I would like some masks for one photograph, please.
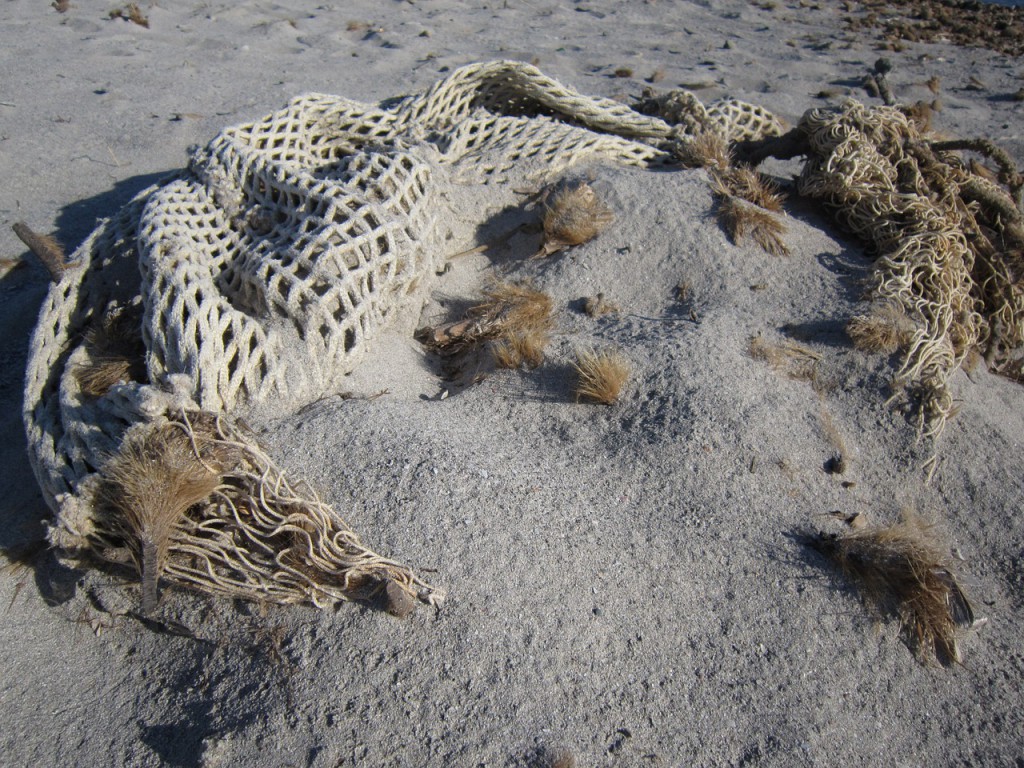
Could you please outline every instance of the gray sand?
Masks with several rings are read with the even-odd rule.
[[[351,399],[330,398],[298,413],[249,414],[272,456],[335,507],[373,549],[406,563],[448,594],[439,610],[424,606],[404,621],[353,603],[332,611],[254,605],[165,590],[159,618],[189,628],[190,638],[133,620],[139,588],[121,572],[69,570],[44,553],[27,568],[0,571],[0,762],[4,765],[540,766],[556,748],[569,748],[580,766],[773,765],[1010,765],[1021,757],[1024,610],[1019,460],[1024,429],[1024,390],[979,368],[953,379],[962,410],[939,441],[940,468],[929,485],[920,467],[931,453],[905,412],[886,404],[895,361],[854,351],[842,327],[856,311],[871,260],[806,200],[787,204],[786,259],[732,243],[717,225],[704,171],[661,174],[594,166],[595,183],[609,192],[616,222],[593,242],[545,260],[525,261],[538,239],[526,234],[484,254],[461,258],[436,283],[424,312],[383,338],[351,380]],[[318,90],[372,102],[426,86],[459,64],[495,58],[537,59],[541,70],[584,93],[626,98],[661,68],[660,88],[703,85],[702,100],[728,95],[759,104],[795,122],[825,87],[868,100],[856,83],[881,54],[870,39],[846,39],[835,4],[779,3],[773,11],[738,2],[352,2],[306,10],[300,2],[147,6],[150,29],[106,17],[109,8],[81,0],[62,15],[42,3],[8,2],[1,11],[4,84],[0,87],[1,257],[29,256],[8,225],[21,219],[74,247],[101,217],[186,159],[188,145],[207,141],[221,127],[264,115],[298,93]],[[848,584],[793,536],[811,530],[838,531],[834,509],[891,522],[910,506],[937,524],[957,553],[977,610],[989,622],[964,636],[965,665],[947,670],[918,663],[892,622],[875,622]],[[495,277],[531,280],[554,299],[559,323],[546,363],[534,372],[498,373],[462,391],[442,381],[409,330],[439,320]],[[1019,88],[1024,65],[988,51],[910,44],[893,59],[893,89],[901,101],[935,98],[922,83],[934,74],[942,79],[940,132],[994,138],[1022,163],[1021,104],[1005,97]],[[47,279],[36,265],[11,270],[1,281],[4,430],[0,546],[13,549],[37,539],[47,513],[27,463],[20,415],[26,346]],[[575,403],[570,360],[583,347],[620,349],[633,372],[621,401],[610,407]],[[819,356],[820,393],[749,356],[750,338],[801,342]],[[592,319],[579,311],[579,299],[601,291],[622,312]],[[842,476],[824,471],[839,435],[849,462]],[[784,183],[798,166],[769,164]],[[682,279],[691,285],[687,303],[673,294]],[[465,213],[486,222],[496,210]],[[987,90],[966,89],[973,74]]]

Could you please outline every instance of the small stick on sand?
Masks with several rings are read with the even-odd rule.
[[[482,244],[470,249],[462,251],[446,258],[446,262],[449,262],[457,258],[486,252],[491,247],[487,244]]]

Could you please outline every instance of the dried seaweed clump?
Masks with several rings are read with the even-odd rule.
[[[148,29],[150,25],[148,17],[146,17],[137,3],[129,3],[123,8],[117,8],[109,12],[109,19],[124,19],[140,26]]]
[[[784,197],[779,191],[776,184],[758,172],[748,167],[741,166],[732,168],[716,175],[716,181],[728,192],[767,211],[780,214],[783,210]]]
[[[822,553],[851,579],[874,611],[882,618],[898,618],[907,643],[924,663],[935,659],[943,666],[962,662],[957,635],[959,629],[972,627],[975,620],[971,604],[960,586],[949,562],[937,543],[933,527],[907,511],[899,523],[886,526],[867,526],[838,535],[816,535],[808,543]]]
[[[544,241],[537,256],[547,256],[570,247],[588,242],[604,231],[614,218],[612,212],[587,182],[562,182],[548,192],[543,203],[543,217]]]
[[[86,332],[85,339],[89,361],[75,365],[73,373],[83,393],[92,397],[101,397],[115,385],[121,383],[146,381],[145,350],[141,335],[141,305],[126,307],[112,307],[104,316],[101,322]]]
[[[915,330],[915,326],[901,305],[890,303],[875,306],[866,314],[855,316],[847,323],[846,330],[855,346],[863,351],[893,353],[901,349],[909,349]]]
[[[903,330],[897,332],[898,339],[873,339],[865,343],[898,343],[906,352],[896,378],[897,389],[907,389],[920,403],[921,433],[936,439],[956,409],[949,385],[950,376],[977,347],[983,348],[991,369],[1002,372],[1024,342],[1024,218],[1019,210],[1024,181],[1005,152],[985,141],[932,142],[902,109],[850,103],[838,110],[815,110],[805,115],[798,130],[806,139],[808,159],[798,183],[801,194],[824,200],[841,224],[872,243],[879,253],[872,276],[874,301],[899,306],[917,325],[909,342],[902,344]],[[979,153],[998,166],[989,173],[978,173],[979,165],[958,153],[967,150]],[[879,330],[876,320],[853,331],[867,341]]]
[[[731,166],[732,161],[727,140],[720,132],[712,130],[702,130],[677,146],[675,151],[681,162],[685,167],[725,170]]]
[[[155,607],[157,578],[215,595],[281,603],[311,602],[323,608],[342,600],[371,601],[400,616],[417,600],[434,603],[441,598],[409,569],[368,550],[335,512],[308,489],[293,484],[246,432],[223,416],[197,411],[176,414],[157,426],[132,428],[118,452],[103,468],[86,548],[113,562],[135,561],[142,575],[144,611]]]
[[[484,300],[468,310],[463,318],[431,328],[419,329],[416,337],[428,347],[449,357],[457,356],[487,348],[497,366],[507,368],[517,368],[524,364],[530,367],[537,367],[542,363],[553,325],[553,304],[549,296],[527,284],[499,283],[483,291]]]
[[[144,433],[136,433],[125,440],[103,470],[102,500],[113,512],[109,518],[112,532],[129,543],[129,550],[139,570],[142,587],[142,611],[147,614],[156,608],[158,596],[158,581],[166,565],[172,537],[184,526],[190,508],[208,499],[220,484],[221,474],[230,462],[229,452],[208,439],[197,439],[178,426],[166,424]]]
[[[713,171],[712,189],[719,202],[718,215],[722,226],[735,244],[739,245],[748,238],[752,240],[770,255],[785,256],[790,253],[781,236],[786,232],[785,226],[777,216],[782,210],[782,198],[773,184],[752,169],[741,167]]]
[[[597,351],[587,349],[578,353],[574,366],[578,379],[576,390],[578,399],[606,405],[611,405],[619,399],[622,389],[629,377],[630,367],[625,358],[618,352],[609,350]]]
[[[743,165],[736,165],[725,134],[704,114],[704,121],[692,127],[690,136],[676,140],[673,151],[684,166],[705,168],[711,176],[712,190],[718,202],[718,214],[721,225],[735,244],[739,245],[748,238],[772,255],[788,255],[789,251],[782,238],[787,228],[776,215],[783,211],[783,198],[774,184],[754,169]],[[755,109],[744,117],[751,121],[750,134],[777,133],[777,120],[761,110]]]

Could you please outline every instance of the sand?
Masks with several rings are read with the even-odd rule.
[[[545,260],[525,261],[539,241],[527,233],[485,253],[461,258],[436,282],[425,310],[382,338],[351,380],[352,399],[328,399],[304,411],[254,413],[261,440],[289,472],[305,479],[377,550],[409,564],[448,595],[438,610],[424,606],[405,621],[354,603],[332,611],[255,605],[165,589],[155,621],[134,619],[139,588],[126,572],[70,569],[44,550],[0,572],[0,763],[5,765],[344,766],[542,766],[567,749],[579,766],[774,765],[1009,765],[1021,759],[1024,606],[1019,458],[1024,437],[1024,389],[979,367],[952,380],[961,410],[938,443],[939,466],[930,484],[921,468],[931,453],[904,412],[886,404],[896,360],[853,350],[842,326],[857,310],[871,258],[808,201],[789,199],[785,259],[732,243],[717,225],[707,175],[701,170],[656,174],[599,165],[585,169],[608,194],[616,222],[592,242]],[[73,247],[135,193],[186,162],[188,146],[208,141],[221,127],[260,117],[299,93],[319,91],[371,102],[423,88],[463,63],[500,58],[528,61],[581,92],[627,100],[647,85],[694,88],[704,101],[727,95],[762,105],[794,124],[805,110],[849,95],[872,102],[858,84],[880,55],[892,59],[892,90],[902,102],[942,99],[934,127],[949,135],[992,138],[1024,164],[1020,60],[980,49],[916,42],[881,51],[873,32],[845,32],[842,8],[834,3],[507,2],[189,3],[142,6],[149,27],[108,17],[109,7],[80,0],[61,14],[43,3],[7,2],[0,11],[4,81],[0,89],[0,257],[27,260],[0,279],[3,420],[0,545],[11,555],[40,541],[48,515],[27,462],[20,409],[27,344],[48,279],[9,227],[20,219]],[[947,539],[983,624],[963,636],[964,665],[944,669],[918,663],[892,621],[875,621],[848,582],[794,537],[803,531],[841,531],[832,510],[890,523],[908,506],[935,522]],[[559,323],[546,363],[536,371],[496,374],[464,390],[442,380],[408,331],[442,319],[495,276],[531,280],[554,298]],[[579,348],[621,349],[633,371],[622,397],[611,408],[575,402],[570,361]],[[802,343],[816,354],[824,388],[784,376],[747,352],[756,335]],[[579,301],[599,292],[622,311],[591,319]],[[839,435],[848,465],[842,475],[826,472]],[[771,161],[766,165],[784,184],[799,165]],[[497,227],[494,210],[465,213]]]

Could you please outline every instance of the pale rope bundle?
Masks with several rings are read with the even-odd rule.
[[[779,123],[763,110],[733,101],[704,107],[692,94],[672,124],[605,99],[582,96],[526,64],[498,62],[465,66],[424,93],[374,107],[327,95],[305,95],[260,121],[227,129],[192,156],[188,169],[141,193],[115,217],[102,223],[74,255],[62,280],[50,290],[34,335],[26,382],[25,417],[31,463],[48,502],[57,512],[51,540],[67,553],[132,551],[121,530],[107,527],[96,513],[95,487],[129,430],[142,431],[195,412],[230,414],[242,406],[271,402],[283,408],[314,400],[333,389],[355,367],[368,342],[400,314],[418,314],[425,290],[448,250],[446,217],[459,198],[521,179],[536,183],[590,158],[643,167],[674,164],[672,149],[694,130],[723,132],[730,140],[779,132]],[[329,544],[310,546],[311,576],[273,559],[285,509],[300,510],[320,543],[348,528],[323,503],[296,495],[256,444],[218,417],[218,438],[240,445],[250,469],[239,495],[261,500],[248,518],[221,492],[191,510],[175,535],[163,574],[176,582],[255,599],[328,601],[355,594],[351,581],[323,575],[332,571],[361,573],[358,539],[346,539],[344,563]],[[96,343],[87,341],[111,314],[140,301],[147,381],[123,381],[98,394],[83,390],[78,371],[97,363]],[[388,571],[385,580],[428,600],[430,592],[412,573],[365,550],[367,561]],[[196,531],[236,532],[203,538]],[[228,471],[223,482],[239,485],[239,478]]]
[[[869,108],[854,101],[837,110],[813,110],[799,124],[809,141],[811,154],[799,180],[800,193],[824,200],[841,223],[879,248],[874,271],[874,296],[881,302],[896,302],[917,325],[895,382],[897,388],[912,388],[921,398],[922,434],[937,438],[955,409],[949,379],[974,346],[997,341],[1012,349],[1024,342],[1024,292],[1013,273],[1012,247],[996,245],[1009,236],[1014,216],[1012,199],[1006,191],[971,172],[957,156],[932,151],[916,124],[901,110],[889,107]]]

